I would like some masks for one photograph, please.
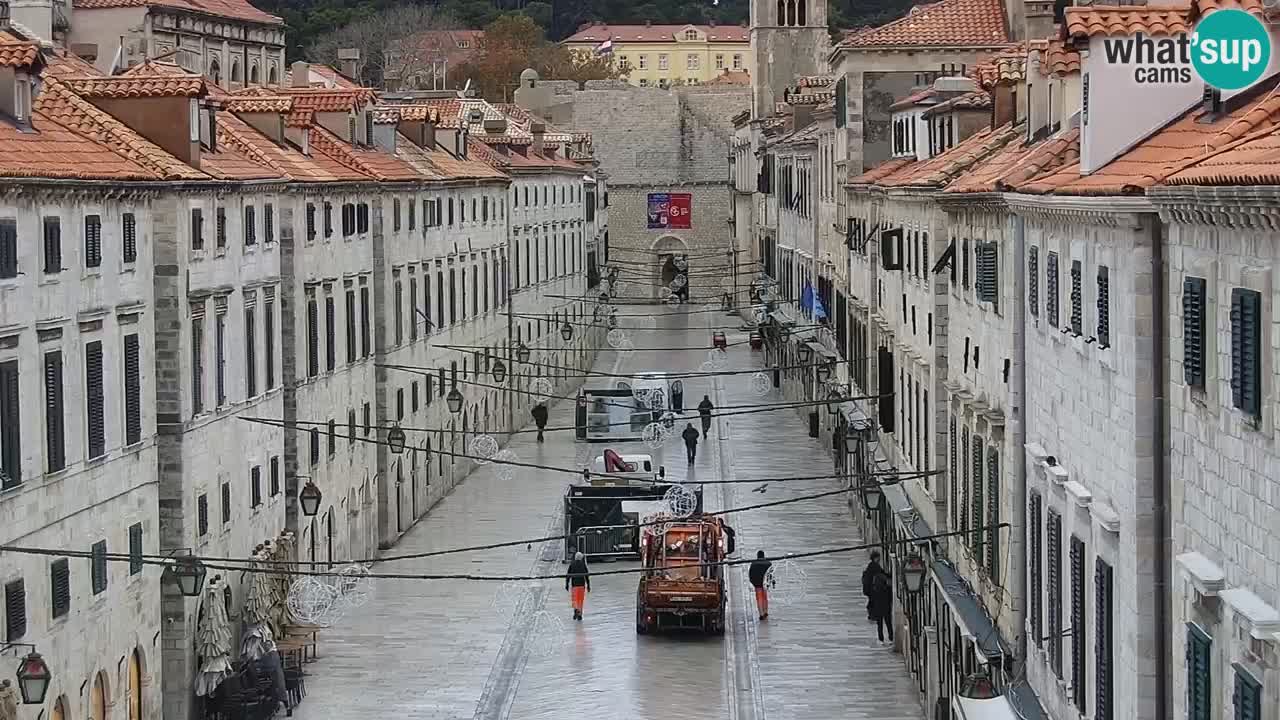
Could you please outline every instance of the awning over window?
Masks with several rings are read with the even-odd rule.
[[[1001,697],[990,699],[975,699],[959,697],[954,697],[952,701],[954,717],[958,720],[1020,720],[1007,698]]]

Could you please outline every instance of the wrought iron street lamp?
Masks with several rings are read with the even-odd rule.
[[[905,585],[908,592],[913,595],[918,594],[922,589],[927,572],[926,565],[918,550],[913,550],[904,562],[902,572]]]
[[[16,674],[19,692],[24,705],[36,705],[43,704],[51,681],[51,672],[47,664],[36,650],[34,645],[19,643],[11,643],[3,646],[0,650],[7,650],[13,648],[30,648],[30,652],[21,658]]]
[[[397,425],[387,433],[387,442],[391,453],[397,455],[402,454],[405,449],[407,440],[405,431]]]
[[[322,493],[312,480],[308,478],[308,482],[303,487],[298,496],[298,500],[303,513],[307,517],[312,517],[317,516],[322,498]]]
[[[198,597],[202,589],[207,572],[206,566],[199,560],[188,553],[184,555],[176,556],[166,568],[163,575],[176,584],[181,594],[185,597]]]
[[[830,363],[826,363],[816,366],[816,376],[819,383],[827,383],[831,378],[833,369]]]
[[[500,359],[496,359],[491,366],[491,373],[496,384],[502,384],[506,378],[507,374],[507,369],[504,363]]]
[[[521,363],[528,363],[531,355],[531,351],[525,343],[522,340],[518,345],[516,351],[516,359]]]
[[[571,340],[574,333],[574,329],[568,321],[565,321],[560,330],[560,333],[563,340],[567,342]]]
[[[802,340],[797,340],[797,357],[801,365],[806,365],[810,363],[813,353],[812,349]]]
[[[446,397],[446,401],[448,408],[451,413],[456,415],[461,413],[464,401],[464,397],[456,386],[451,389]]]
[[[842,398],[842,394],[838,389],[833,387],[829,391],[827,396],[828,406],[828,412],[833,415],[839,414],[840,410],[839,404]]]
[[[879,509],[883,496],[883,492],[877,482],[873,481],[864,486],[863,495],[865,505],[868,511],[874,512]]]

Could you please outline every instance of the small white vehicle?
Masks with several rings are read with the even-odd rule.
[[[595,458],[590,467],[590,484],[599,487],[637,485],[650,485],[665,481],[665,467],[659,465],[656,470],[652,457],[647,454],[620,454],[611,449],[606,449],[602,455]]]

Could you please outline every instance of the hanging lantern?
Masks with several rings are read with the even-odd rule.
[[[918,594],[922,589],[927,572],[926,565],[918,550],[913,549],[910,555],[904,562],[902,573],[905,585],[908,592],[913,595]]]
[[[803,365],[809,364],[812,358],[813,352],[811,348],[802,340],[797,342],[797,355],[799,362]]]
[[[391,454],[399,455],[403,453],[405,449],[407,439],[404,430],[397,425],[388,432],[387,439]]]
[[[172,564],[166,567],[165,575],[177,585],[181,594],[186,597],[198,597],[201,592],[207,572],[204,564],[194,557],[188,555],[175,558]]]
[[[38,705],[43,703],[51,680],[51,673],[48,666],[39,653],[33,650],[21,659],[16,675],[23,703],[29,705]]]
[[[462,393],[455,386],[451,389],[446,398],[446,402],[450,412],[456,415],[461,413],[464,400]]]
[[[495,359],[491,367],[491,371],[494,381],[498,384],[502,384],[507,376],[507,369],[504,363],[499,359]]]
[[[829,364],[821,364],[816,367],[816,376],[819,383],[826,383],[831,379],[832,373],[832,366]]]
[[[567,321],[565,321],[560,330],[561,335],[563,340],[567,342],[572,339],[574,332],[572,325]]]
[[[828,412],[833,415],[839,414],[840,411],[839,404],[842,398],[842,393],[836,388],[832,388],[828,393],[827,397],[828,405]]]
[[[865,505],[868,511],[874,512],[879,509],[883,495],[883,492],[877,482],[873,481],[864,486],[863,495]]]
[[[969,699],[992,699],[1000,697],[986,669],[980,669],[965,678],[960,689],[960,696]]]
[[[322,494],[319,488],[309,478],[308,481],[299,493],[298,500],[304,515],[308,517],[313,517],[317,515],[322,499]]]
[[[532,352],[522,340],[518,345],[516,351],[516,358],[521,363],[528,363]]]

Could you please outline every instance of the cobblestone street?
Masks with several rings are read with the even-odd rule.
[[[757,622],[744,566],[731,570],[730,630],[722,637],[637,635],[634,628],[636,575],[626,574],[595,577],[583,622],[574,624],[562,582],[546,581],[534,604],[563,620],[563,642],[549,642],[544,627],[533,627],[531,610],[508,620],[492,606],[498,583],[380,580],[368,607],[321,634],[320,661],[308,666],[307,697],[293,715],[303,720],[326,720],[374,714],[384,718],[673,718],[918,720],[924,715],[899,657],[876,641],[874,626],[866,622],[859,582],[864,553],[847,553],[802,560],[806,579],[801,601],[785,606],[775,602],[769,621]],[[558,533],[559,510],[568,474],[521,471],[513,481],[502,482],[492,467],[481,467],[464,481],[388,553],[397,555]],[[718,418],[690,469],[679,440],[674,437],[658,459],[672,479],[705,480],[831,474],[830,454],[808,436],[793,410]],[[761,548],[771,555],[860,542],[843,496],[733,514],[728,521],[738,530],[738,557],[748,557]],[[602,353],[594,369],[599,372],[692,371],[705,360],[705,351],[655,352],[643,348],[709,344],[711,323],[727,322],[721,313],[656,311],[649,330],[630,331],[637,350],[622,358],[612,351]],[[378,564],[378,572],[533,574],[562,573],[561,544],[549,544]],[[710,510],[771,501],[838,488],[835,479],[770,485],[764,493],[752,493],[755,484],[706,486],[705,503]],[[584,451],[562,430],[538,445],[533,434],[518,434],[510,445],[522,461],[577,468]],[[759,404],[744,375],[686,381],[685,406],[688,411],[707,393],[718,406]],[[728,327],[732,369],[759,363],[735,327]],[[572,400],[553,405],[549,427],[572,426]],[[633,567],[632,563],[595,563],[595,572]]]

